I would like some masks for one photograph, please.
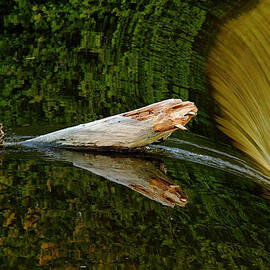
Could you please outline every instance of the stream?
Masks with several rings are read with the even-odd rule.
[[[142,269],[173,269],[177,266],[193,269],[194,265],[199,268],[204,264],[212,265],[221,263],[230,269],[237,269],[240,265],[248,267],[263,263],[268,264],[269,234],[270,194],[267,190],[269,179],[258,170],[250,159],[227,145],[213,142],[202,136],[178,131],[164,143],[149,146],[145,153],[128,154],[82,152],[44,148],[31,148],[10,146],[0,151],[1,166],[0,171],[1,181],[0,190],[1,212],[1,252],[9,254],[9,265],[13,267],[19,262],[31,269],[52,267],[70,267],[92,269],[103,267],[107,269],[131,269],[135,267]],[[30,137],[18,134],[8,138],[7,141],[20,141]],[[30,135],[32,129],[23,128]]]
[[[261,168],[269,158],[268,136],[269,132],[269,45],[269,0],[178,0],[96,1],[60,0],[56,1],[38,0],[0,0],[0,49],[0,121],[6,134],[6,147],[0,149],[0,269],[40,270],[79,270],[84,269],[103,270],[224,270],[270,270],[270,177]],[[186,125],[188,131],[175,131],[166,142],[148,146],[144,153],[121,154],[71,151],[49,148],[31,148],[19,146],[18,142],[64,128],[125,112],[170,98],[194,101],[199,113]],[[244,150],[249,156],[233,147],[232,139],[238,148]],[[225,118],[216,118],[222,114]]]

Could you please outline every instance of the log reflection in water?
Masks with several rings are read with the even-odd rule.
[[[74,166],[84,169],[101,176],[109,180],[128,187],[155,201],[167,206],[174,207],[175,205],[184,206],[187,204],[187,197],[179,186],[172,182],[166,175],[163,169],[162,170],[163,163],[149,160],[138,157],[133,157],[120,155],[114,156],[109,155],[79,152],[62,150],[62,151],[53,152],[53,155],[57,158],[71,162],[72,162]]]

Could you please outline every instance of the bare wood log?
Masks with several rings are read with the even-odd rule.
[[[3,127],[2,123],[0,123],[0,146],[1,148],[4,144],[4,139],[5,135],[2,129]]]
[[[157,141],[166,139],[171,133],[177,129],[185,130],[184,125],[193,117],[197,114],[197,109],[194,103],[188,101],[184,102],[180,99],[170,99],[157,103],[129,112],[120,114],[92,122],[64,129],[34,138],[23,142],[22,145],[33,146],[50,146],[63,148],[105,150],[140,150],[145,146]]]
[[[99,175],[109,180],[125,186],[143,195],[164,205],[172,207],[176,205],[184,207],[187,204],[188,198],[180,187],[168,178],[162,167],[163,163],[158,160],[150,160],[137,157],[133,157],[120,155],[114,156],[94,153],[88,153],[75,151],[60,150],[52,152],[53,157],[58,159],[72,162],[74,166],[87,170],[97,175]]]

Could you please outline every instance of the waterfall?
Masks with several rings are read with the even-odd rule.
[[[233,140],[234,145],[254,159],[262,169],[270,173],[270,69],[270,0],[263,0],[253,9],[225,23],[220,32],[215,45],[211,52],[207,66],[210,81],[214,89],[213,95],[220,107],[220,113],[216,118],[220,129]]]

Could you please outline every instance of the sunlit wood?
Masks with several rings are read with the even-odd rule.
[[[188,101],[184,102],[180,99],[170,99],[150,105],[140,109],[106,118],[92,122],[72,127],[47,134],[23,142],[23,144],[28,146],[39,145],[51,146],[65,148],[85,149],[108,150],[137,150],[152,143],[160,140],[164,140],[174,131],[178,129],[186,130],[184,126],[188,121],[197,114],[197,109],[194,103]]]

